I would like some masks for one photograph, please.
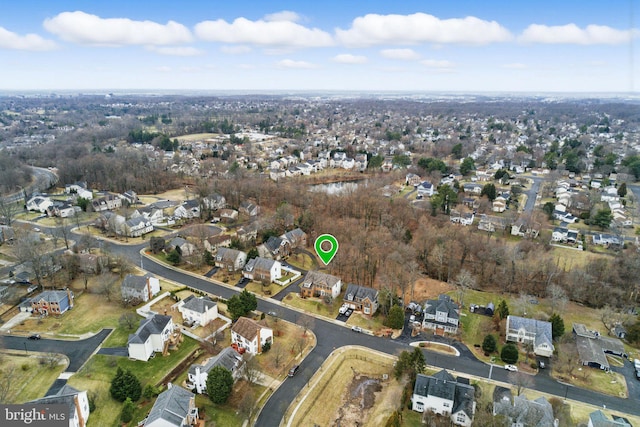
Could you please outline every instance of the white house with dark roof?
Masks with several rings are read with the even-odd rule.
[[[195,405],[195,394],[181,387],[168,383],[167,390],[159,394],[147,417],[144,421],[143,427],[174,427],[197,426],[199,417],[198,409]]]
[[[419,412],[429,411],[444,416],[448,416],[453,424],[467,427],[472,425],[474,415],[476,406],[475,401],[475,390],[469,383],[468,379],[460,377],[456,378],[443,369],[432,376],[421,374],[417,375],[413,393],[411,400],[412,404],[412,410]]]
[[[354,284],[348,284],[344,297],[344,302],[350,305],[354,309],[362,311],[362,313],[369,316],[374,314],[378,307],[378,290],[371,288]]]
[[[198,297],[191,295],[178,303],[178,310],[182,315],[184,321],[195,324],[203,327],[218,317],[218,308],[217,303],[211,300],[208,296]]]
[[[67,419],[70,427],[82,427],[86,426],[90,413],[89,401],[87,391],[80,391],[68,385],[64,385],[59,391],[54,394],[50,395],[28,402],[28,404],[47,405],[64,405],[68,408]]]
[[[136,299],[142,302],[146,302],[148,301],[160,292],[160,288],[159,279],[156,278],[149,274],[142,276],[136,276],[129,273],[124,279],[121,285],[121,293],[123,301],[130,301]]]
[[[215,266],[230,271],[236,271],[240,270],[244,267],[246,263],[247,255],[245,252],[239,250],[222,247],[217,249],[214,259]]]
[[[240,317],[234,324],[231,329],[231,342],[237,344],[238,348],[243,348],[249,353],[255,355],[262,353],[262,348],[267,342],[271,343],[273,340],[273,330],[247,317]]]
[[[629,420],[623,417],[612,415],[610,420],[601,410],[597,410],[589,414],[588,427],[633,427]]]
[[[289,242],[291,248],[306,247],[307,245],[307,235],[300,227],[295,229],[287,232],[282,235],[281,238]]]
[[[171,334],[175,328],[171,316],[155,314],[147,318],[141,320],[140,325],[136,332],[129,335],[128,344],[128,353],[130,358],[138,360],[148,361],[151,356],[154,352],[163,352],[165,348],[165,344],[169,341]]]
[[[443,333],[456,334],[458,330],[459,320],[459,308],[458,304],[454,303],[448,295],[442,294],[435,300],[429,300],[425,303],[423,311],[423,328],[433,330],[436,335],[445,335]]]
[[[145,234],[152,232],[154,229],[152,222],[143,216],[138,217],[129,219],[124,224],[124,233],[129,237],[139,237]]]
[[[212,357],[204,364],[194,364],[189,368],[188,375],[188,381],[187,386],[191,385],[194,392],[201,394],[206,392],[206,382],[209,371],[216,366],[220,366],[231,372],[234,379],[235,380],[243,374],[243,367],[244,365],[242,357],[237,351],[230,347],[226,347],[217,355]]]
[[[539,356],[548,357],[552,356],[554,349],[552,342],[552,327],[550,322],[510,315],[508,315],[506,325],[506,342],[528,343],[532,345],[534,353]]]
[[[424,181],[418,185],[417,188],[417,192],[419,196],[428,197],[430,197],[434,195],[435,191],[434,185],[428,181]]]

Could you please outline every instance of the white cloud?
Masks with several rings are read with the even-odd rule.
[[[619,30],[607,26],[595,25],[589,25],[585,28],[581,28],[572,23],[567,25],[557,26],[550,26],[537,24],[533,24],[526,28],[519,37],[519,41],[527,43],[560,44],[592,45],[597,44],[606,44],[611,45],[629,42],[634,35],[634,32],[627,30]]]
[[[292,22],[296,22],[300,21],[300,15],[292,11],[288,11],[283,11],[270,14],[264,16],[264,20],[270,22],[287,21]]]
[[[289,59],[285,59],[278,62],[277,65],[282,68],[306,69],[310,69],[317,68],[317,66],[309,62],[305,61],[297,61]]]
[[[455,66],[455,64],[449,61],[445,60],[423,60],[419,62],[429,68],[440,69],[453,69]]]
[[[522,63],[507,63],[509,64],[504,64],[503,63],[502,68],[511,69],[524,69],[528,68],[527,65],[526,65]]]
[[[308,28],[291,21],[268,21],[262,20],[252,21],[242,17],[236,19],[231,23],[221,20],[200,22],[195,27],[195,34],[203,40],[214,42],[235,43],[262,46],[303,47],[320,47],[334,45],[332,37],[328,32],[315,28]]]
[[[225,45],[220,48],[221,51],[226,54],[236,55],[241,54],[245,54],[251,52],[252,50],[249,46],[241,45],[235,45],[228,46],[230,45]]]
[[[150,21],[136,21],[125,18],[105,18],[79,11],[73,12],[63,12],[52,18],[46,19],[43,24],[45,29],[66,41],[83,44],[115,46],[128,45],[171,45],[192,42],[192,35],[188,28],[174,21],[168,21],[165,25]]]
[[[349,54],[339,54],[332,58],[333,61],[338,63],[349,64],[361,64],[367,62],[367,58],[364,56],[355,55]]]
[[[471,16],[463,18],[441,19],[431,15],[422,13],[417,13],[409,15],[399,15],[395,14],[387,15],[370,14],[354,19],[351,26],[348,30],[336,29],[336,38],[347,46],[366,46],[386,44],[455,43],[479,45],[512,40],[512,35],[508,30],[495,21],[487,21]]]
[[[165,73],[173,71],[172,70],[172,68],[168,66],[158,66],[160,67],[156,67],[155,70],[161,72]]]
[[[405,48],[401,49],[385,49],[379,52],[382,56],[389,59],[404,60],[416,60],[422,57],[418,53],[411,49]]]
[[[50,40],[47,40],[36,34],[27,34],[23,36],[10,31],[0,26],[0,49],[26,50],[33,51],[41,51],[52,50],[57,47],[56,43]]]
[[[147,46],[147,50],[148,50],[164,55],[177,56],[181,56],[185,57],[202,55],[204,53],[202,50],[192,47],[170,47],[162,46],[164,47],[151,46]]]

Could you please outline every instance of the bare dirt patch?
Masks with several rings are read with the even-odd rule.
[[[363,425],[363,412],[369,410],[374,406],[376,399],[376,393],[382,392],[382,385],[379,379],[375,378],[371,378],[365,375],[354,374],[352,381],[344,398],[343,406],[338,409],[338,413],[336,418],[331,425],[336,427],[355,426],[359,426]]]

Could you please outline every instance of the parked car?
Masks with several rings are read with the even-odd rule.
[[[298,372],[300,365],[295,365],[289,370],[288,375],[290,377],[292,377]]]
[[[28,339],[33,340],[40,340],[41,338],[40,334],[33,334],[29,336]]]
[[[416,319],[415,315],[411,314],[413,315],[410,315],[409,319],[409,323],[413,323],[417,320]]]
[[[275,317],[279,316],[278,315],[275,311],[269,311],[267,314],[270,316]]]
[[[354,326],[350,329],[355,332],[360,333],[362,332],[362,328],[358,326]]]
[[[339,314],[344,315],[347,311],[349,308],[347,304],[346,303],[342,305],[339,310]]]
[[[517,372],[518,370],[517,366],[509,364],[507,364],[506,366],[505,364],[505,369],[512,372]]]

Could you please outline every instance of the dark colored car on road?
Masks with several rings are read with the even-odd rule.
[[[300,365],[294,365],[289,371],[288,376],[291,377],[292,377],[298,372]]]

